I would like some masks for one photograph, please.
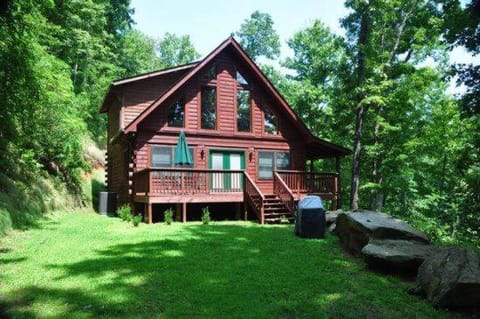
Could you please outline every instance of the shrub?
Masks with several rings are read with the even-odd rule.
[[[165,211],[164,212],[164,222],[168,225],[170,225],[173,221],[173,210],[170,208]]]
[[[133,226],[138,227],[138,226],[142,219],[142,215],[133,215],[131,219]]]
[[[131,221],[133,216],[132,217],[131,207],[127,204],[123,205],[117,210],[117,212],[118,216],[124,221],[128,221],[127,222]]]
[[[203,208],[202,209],[202,214],[201,218],[202,222],[204,225],[208,225],[210,222],[211,221],[210,214],[208,206]]]

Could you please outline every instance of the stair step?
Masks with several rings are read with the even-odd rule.
[[[264,203],[263,206],[268,207],[285,207],[285,204],[281,202],[277,202],[279,203]]]
[[[264,207],[264,210],[265,212],[270,211],[287,211],[285,207]]]
[[[275,194],[267,194],[269,195],[264,195],[265,198],[275,198],[279,197]]]
[[[279,199],[281,198],[267,198],[262,202],[267,203],[272,203],[283,202]]]
[[[284,211],[280,212],[276,211],[278,212],[265,212],[264,215],[265,217],[274,216],[295,216],[287,211]]]
[[[279,217],[280,218],[265,218],[265,222],[271,223],[272,222],[279,222],[286,219],[287,220],[290,222],[293,222],[294,221],[294,217],[287,217],[283,218]]]

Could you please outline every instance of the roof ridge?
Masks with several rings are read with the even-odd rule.
[[[115,80],[112,83],[114,86],[123,84],[156,76],[172,72],[178,71],[189,68],[193,67],[201,61],[202,60],[200,60],[188,63],[170,67],[143,73]]]

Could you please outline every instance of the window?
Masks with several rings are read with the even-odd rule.
[[[251,132],[251,105],[250,92],[247,90],[237,90],[237,130],[240,132]]]
[[[206,76],[207,81],[217,80],[216,79],[217,73],[217,69],[215,64],[208,69]]]
[[[170,108],[168,116],[168,126],[173,127],[184,127],[184,114],[185,106],[183,102],[184,101],[179,100],[174,102],[174,103]]]
[[[278,128],[278,124],[277,119],[273,113],[266,107],[263,109],[264,113],[264,133],[267,134],[277,135],[279,133]]]
[[[259,151],[258,156],[258,175],[259,179],[271,179],[273,176],[273,169],[280,170],[290,169],[290,157],[288,152],[272,151]]]
[[[151,145],[151,160],[150,158],[151,167],[175,167],[174,160],[175,146],[159,145]],[[194,160],[194,149],[191,147],[189,147],[189,150],[193,160]]]
[[[275,166],[277,170],[286,170],[290,168],[290,158],[289,153],[285,152],[275,152]]]
[[[172,147],[170,146],[152,146],[151,149],[151,166],[154,167],[171,167],[173,164]]]
[[[268,179],[273,177],[273,166],[274,168],[273,157],[274,153],[272,152],[259,152],[258,159],[258,170],[259,178],[262,179]]]
[[[236,79],[238,83],[239,84],[243,86],[249,85],[248,84],[248,83],[239,71],[237,69],[236,74]]]
[[[201,93],[201,129],[216,129],[216,87],[203,87]]]

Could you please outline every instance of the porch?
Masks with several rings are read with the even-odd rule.
[[[145,204],[147,220],[152,224],[152,204],[171,203],[182,204],[182,222],[187,220],[187,203],[245,203],[244,210],[250,209],[257,217],[261,223],[277,221],[284,218],[294,219],[296,203],[305,196],[311,194],[321,196],[323,200],[331,201],[331,208],[336,209],[340,202],[340,194],[338,174],[334,173],[315,173],[302,171],[284,170],[274,171],[272,180],[273,186],[273,194],[266,194],[260,190],[258,186],[245,170],[213,170],[182,168],[149,168],[133,173],[133,202]]]

